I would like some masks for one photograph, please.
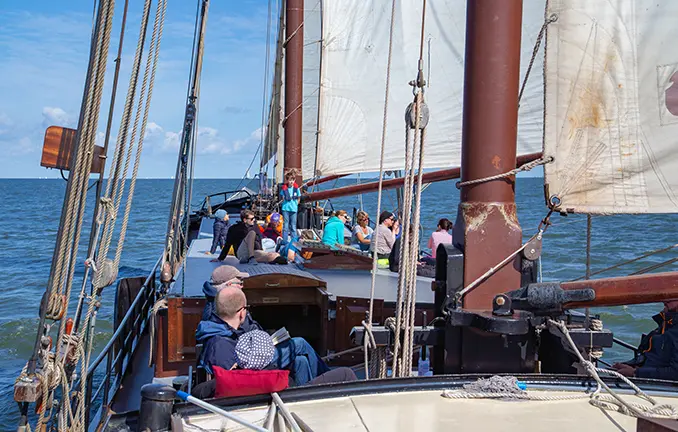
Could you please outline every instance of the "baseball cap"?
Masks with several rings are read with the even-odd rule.
[[[270,222],[275,223],[279,223],[280,221],[280,214],[276,212],[277,213],[272,213],[270,218]]]
[[[384,222],[386,220],[392,217],[395,219],[395,218],[394,214],[388,211],[384,211],[380,214],[379,218],[379,222],[380,224]]]
[[[211,280],[214,285],[218,285],[236,278],[244,278],[249,277],[248,273],[241,272],[233,266],[229,265],[221,265],[213,271],[211,276]]]

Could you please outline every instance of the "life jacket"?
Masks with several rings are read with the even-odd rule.
[[[282,191],[283,197],[285,201],[289,201],[296,198],[300,198],[301,197],[298,185],[297,186],[296,181],[294,184],[291,193],[290,191],[287,184],[283,184],[281,190],[282,188]]]

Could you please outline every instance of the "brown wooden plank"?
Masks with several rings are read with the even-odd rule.
[[[309,278],[288,274],[263,274],[261,275],[253,275],[243,280],[243,288],[248,290],[253,289],[291,288],[308,287],[312,287],[314,288],[326,286],[326,282],[318,279]]]
[[[318,288],[314,287],[302,288],[289,288],[281,289],[276,287],[267,289],[243,289],[247,297],[248,304],[253,305],[320,305],[321,301],[318,292]]]
[[[159,378],[184,375],[188,375],[188,370],[191,365],[195,367],[195,361],[185,361],[170,362],[168,354],[168,334],[169,330],[167,310],[158,312],[156,332],[156,347],[155,370],[154,376]]]
[[[168,321],[167,348],[168,361],[172,362],[188,360],[195,361],[195,332],[200,321],[205,303],[205,299],[194,299],[173,297],[168,299]]]
[[[362,321],[366,319],[366,316],[369,309],[369,299],[346,297],[336,297],[336,319],[334,339],[334,350],[338,352],[353,347],[350,337],[350,332],[353,327],[362,325]],[[374,299],[373,322],[378,323],[382,321],[383,299]]]

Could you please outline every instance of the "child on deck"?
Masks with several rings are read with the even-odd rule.
[[[280,237],[281,231],[280,233],[281,218],[279,213],[272,213],[268,218],[268,223],[262,234],[264,238],[271,239],[275,241]]]
[[[226,237],[228,232],[229,226],[229,216],[226,210],[220,209],[215,212],[215,219],[213,227],[213,239],[210,251],[210,254],[215,254],[217,246],[223,249],[226,243]]]
[[[296,174],[292,171],[287,173],[286,178],[286,183],[281,187],[281,192],[283,199],[282,205],[283,227],[283,231],[282,235],[283,241],[287,242],[290,240],[289,235],[293,238],[296,236],[297,218],[298,205],[301,196],[299,188],[295,181]]]

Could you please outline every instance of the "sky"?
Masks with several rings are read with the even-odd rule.
[[[94,2],[82,0],[35,0],[28,2],[2,2],[0,8],[0,145],[3,155],[0,159],[0,178],[60,177],[59,171],[40,167],[40,160],[45,128],[54,125],[76,128],[88,59]],[[261,139],[269,0],[210,1],[201,89],[197,161],[197,178],[239,178],[244,175],[259,145]],[[139,178],[167,178],[174,175],[184,114],[197,0],[169,0],[153,96],[143,148]],[[141,20],[142,0],[130,0],[109,156],[118,133],[119,120],[125,98]],[[98,135],[98,144],[102,144],[105,129],[124,0],[117,0]],[[541,167],[525,176],[543,175]],[[256,161],[251,173],[258,169]]]
[[[93,2],[81,0],[57,1],[38,0],[29,2],[3,2],[0,6],[0,145],[4,156],[0,158],[0,178],[60,177],[59,171],[39,167],[45,129],[52,125],[76,128],[86,72],[92,23]],[[201,89],[197,164],[202,178],[237,178],[244,174],[260,142],[268,15],[268,0],[210,1]],[[174,175],[180,135],[184,116],[193,33],[197,0],[169,1],[139,177],[166,178]],[[143,1],[130,0],[112,134],[112,143],[118,133],[119,119],[126,95],[134,52],[139,34]],[[107,115],[124,1],[118,0],[109,55],[98,137],[101,144]]]

